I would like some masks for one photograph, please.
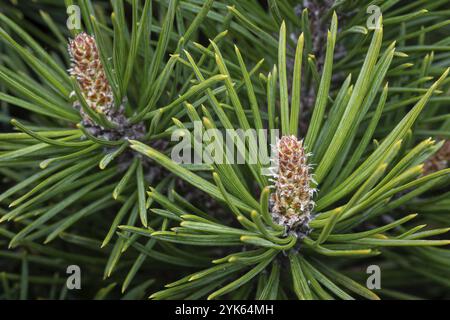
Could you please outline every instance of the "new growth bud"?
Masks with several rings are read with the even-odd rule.
[[[284,136],[277,142],[276,151],[278,169],[273,176],[275,191],[271,196],[271,212],[274,219],[278,224],[287,226],[288,230],[306,227],[310,219],[314,203],[312,199],[315,189],[310,187],[310,183],[312,179],[310,172],[310,168],[307,162],[307,155],[303,147],[303,141],[299,141],[295,136]]]
[[[114,100],[111,87],[106,76],[104,68],[100,59],[98,50],[95,38],[85,33],[81,33],[69,42],[69,52],[72,62],[72,67],[69,71],[71,76],[75,77],[79,84],[83,95],[89,107],[98,112],[104,113],[112,108],[114,104]]]

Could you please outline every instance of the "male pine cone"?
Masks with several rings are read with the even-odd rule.
[[[103,65],[100,58],[95,38],[83,32],[77,35],[69,44],[69,51],[73,65],[69,71],[71,76],[75,77],[81,89],[82,94],[89,107],[98,112],[104,113],[112,109],[114,104],[112,89],[107,79]]]
[[[274,175],[275,191],[271,196],[271,212],[274,219],[278,224],[286,226],[288,231],[300,229],[304,230],[308,230],[308,224],[311,218],[311,212],[315,204],[312,199],[315,189],[310,186],[312,179],[310,172],[310,168],[307,162],[307,155],[303,147],[303,141],[299,141],[295,136],[284,136],[277,142],[276,149],[277,162],[278,167],[277,171]]]

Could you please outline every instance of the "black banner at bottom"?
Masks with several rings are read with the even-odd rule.
[[[298,301],[0,301],[0,309],[3,315],[8,311],[17,318],[21,318],[22,313],[31,313],[35,316],[39,315],[47,319],[53,316],[58,319],[85,319],[87,315],[91,320],[93,311],[104,319],[108,317],[124,319],[128,320],[141,318],[146,319],[176,320],[195,319],[266,319],[275,320],[302,319],[314,317],[322,317],[327,315],[361,319],[368,317],[387,317],[391,308],[401,312],[403,317],[411,315],[419,316],[431,309],[436,312],[448,310],[448,301]]]

